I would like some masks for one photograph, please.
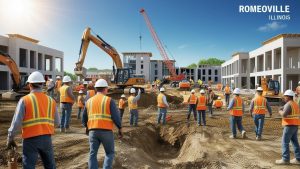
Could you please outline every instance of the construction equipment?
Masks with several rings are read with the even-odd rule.
[[[13,81],[12,90],[14,91],[10,91],[2,94],[2,98],[7,99],[12,99],[14,100],[20,97],[25,95],[25,94],[29,93],[29,89],[26,83],[28,76],[21,76],[20,72],[17,65],[13,59],[9,55],[4,53],[0,51],[0,62],[8,66],[8,67],[11,72],[11,76]]]
[[[154,29],[146,12],[144,9],[141,9],[140,12],[143,16],[150,31],[153,39],[159,51],[161,56],[162,56],[163,60],[167,67],[171,75],[170,78],[170,80],[175,81],[180,81],[184,79],[185,77],[185,75],[183,74],[177,75],[174,67],[172,62],[170,60],[159,38]]]
[[[79,59],[74,70],[74,71],[77,76],[84,77],[86,76],[86,70],[83,66],[87,51],[90,42],[94,43],[97,46],[105,52],[111,57],[113,61],[116,66],[117,70],[116,71],[114,65],[113,68],[113,78],[112,83],[116,85],[119,88],[123,89],[127,87],[132,86],[138,88],[137,85],[144,85],[145,83],[145,79],[141,76],[134,75],[132,69],[130,68],[123,68],[122,62],[120,57],[118,53],[115,48],[110,45],[106,42],[98,35],[95,36],[91,34],[91,28],[87,27],[84,31],[82,38],[82,40],[79,55]]]
[[[267,80],[266,78],[261,78],[260,85],[262,87],[263,91],[263,95],[268,101],[270,103],[274,105],[275,104],[280,104],[282,101],[282,93],[280,93],[280,85],[279,81],[270,79]]]
[[[183,80],[179,82],[179,89],[186,90],[190,90],[191,86],[190,82],[186,80]]]

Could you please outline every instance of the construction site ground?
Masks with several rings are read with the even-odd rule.
[[[121,168],[138,169],[151,168],[155,169],[162,168],[180,169],[203,168],[252,168],[298,169],[300,166],[278,166],[274,164],[274,161],[281,158],[281,139],[282,131],[281,120],[277,112],[279,107],[272,107],[274,116],[271,118],[266,118],[264,128],[262,141],[255,141],[254,123],[248,112],[243,116],[243,123],[244,127],[247,132],[247,139],[241,139],[240,133],[237,139],[229,139],[231,132],[229,124],[229,116],[225,108],[218,110],[214,110],[214,116],[210,118],[207,113],[207,127],[199,126],[198,127],[191,114],[191,122],[188,128],[186,121],[187,106],[180,103],[184,100],[180,96],[180,92],[173,90],[168,92],[168,100],[172,103],[168,114],[172,116],[171,120],[165,125],[157,125],[156,95],[154,93],[150,94],[143,94],[142,98],[139,102],[140,106],[138,127],[130,127],[129,122],[129,113],[126,109],[123,119],[123,125],[124,137],[120,140],[115,133],[115,156],[113,168]],[[51,138],[53,139],[54,152],[57,168],[74,169],[82,168],[84,169],[88,167],[89,147],[88,136],[85,135],[85,129],[81,126],[81,121],[76,119],[77,113],[77,109],[75,105],[73,107],[70,133],[60,133],[58,127],[55,131],[55,135]],[[7,102],[1,101],[0,106],[0,168],[7,168],[7,154],[6,147],[7,129],[9,128],[17,102]],[[21,138],[19,134],[16,138],[18,145],[18,164],[21,169],[21,157],[22,149]],[[104,155],[103,147],[101,145],[98,155],[98,160],[99,166],[102,166]],[[39,159],[37,168],[43,168],[42,163]],[[114,94],[111,96],[117,100],[119,96]],[[246,96],[244,100],[250,100]],[[293,152],[290,157],[294,157]],[[246,110],[249,109],[247,104]]]

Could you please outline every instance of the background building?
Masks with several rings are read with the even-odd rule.
[[[52,77],[54,80],[57,75],[63,76],[64,72],[63,61],[64,55],[62,51],[61,51],[44,46],[38,44],[39,41],[22,35],[16,34],[8,34],[8,37],[4,36],[0,36],[0,50],[5,53],[9,54],[14,60],[18,66],[20,71],[21,75],[28,75],[32,72],[38,70],[46,76]],[[6,65],[0,64],[0,90],[10,90],[13,82],[11,78],[9,70]]]
[[[168,76],[170,76],[170,72],[163,60],[151,60],[150,63],[150,82],[152,82],[156,80],[157,79],[163,79],[163,77]],[[175,60],[171,60],[171,62],[173,63],[173,67],[175,64]]]
[[[212,81],[214,83],[220,83],[221,81],[221,66],[216,66],[202,65],[198,65],[198,67],[197,68],[189,69],[191,68],[182,67],[176,68],[176,73],[179,74],[183,73],[186,75],[186,79],[188,80],[191,79],[195,81],[198,81],[199,79],[203,81],[203,83],[208,83],[208,81]]]

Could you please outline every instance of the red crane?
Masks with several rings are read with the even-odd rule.
[[[153,39],[159,51],[161,56],[162,56],[163,60],[169,71],[171,75],[170,80],[175,81],[180,81],[184,79],[185,77],[185,75],[183,74],[178,75],[177,76],[176,71],[173,65],[173,64],[170,60],[161,42],[154,29],[146,12],[143,8],[140,11],[140,12],[143,16],[150,31]]]

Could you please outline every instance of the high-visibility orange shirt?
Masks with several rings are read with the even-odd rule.
[[[161,93],[157,96],[157,104],[158,102],[157,106],[160,108],[166,108],[167,107],[164,102],[163,99],[163,98],[165,95]]]
[[[232,109],[231,111],[230,109],[230,114],[233,116],[242,116],[243,113],[242,108],[243,102],[242,98],[241,98],[238,96],[234,98],[234,105]]]
[[[110,106],[111,98],[102,94],[98,94],[88,100],[86,104],[87,111],[88,117],[88,121],[87,125],[89,130],[92,129],[102,129],[113,130],[113,122],[111,117]]]
[[[137,101],[135,104],[133,101],[135,97],[134,96],[130,96],[128,99],[128,105],[130,110],[136,110],[138,107]]]
[[[266,102],[267,102],[266,98],[265,98],[262,96],[256,96],[253,101],[254,105],[253,113],[256,114],[265,114],[266,112],[267,107],[266,106]]]
[[[22,126],[22,138],[24,139],[38,136],[43,135],[50,135],[54,134],[54,121],[56,106],[56,102],[50,97],[46,95],[41,92],[34,92],[36,93],[31,93],[23,97],[24,102],[25,106],[25,115],[23,119]]]
[[[197,111],[198,110],[206,110],[207,108],[206,107],[206,103],[207,101],[206,96],[202,96],[202,95],[198,97]]]
[[[221,108],[223,105],[223,101],[221,100],[218,100],[214,101],[214,106],[217,108]]]
[[[224,90],[225,92],[225,94],[230,94],[230,87],[226,86]]]
[[[63,103],[72,103],[74,102],[72,98],[68,95],[67,91],[68,91],[69,86],[65,85],[63,85],[60,89],[60,102]]]
[[[119,102],[119,109],[125,109],[125,101],[122,99],[120,99]]]
[[[285,104],[290,104],[292,111],[287,117],[282,118],[282,125],[285,126],[290,125],[294,125],[299,126],[300,124],[300,115],[299,108],[298,104],[294,101],[290,101],[287,103]]]
[[[191,94],[190,97],[189,104],[196,104],[197,100],[197,96],[196,98],[195,94]]]

